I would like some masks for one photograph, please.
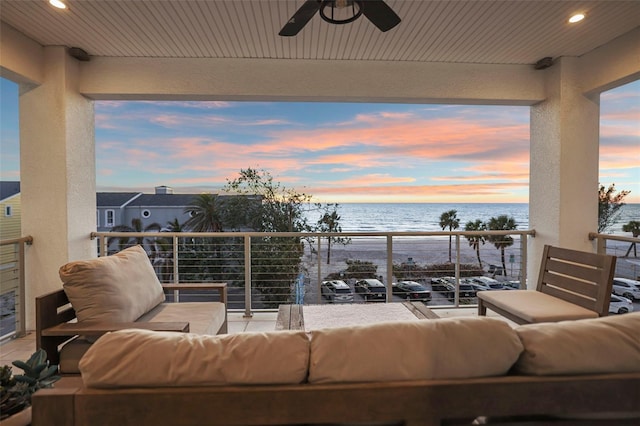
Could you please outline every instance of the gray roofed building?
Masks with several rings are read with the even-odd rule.
[[[97,192],[97,200],[96,202],[98,207],[123,207],[139,196],[144,195],[139,192]]]
[[[0,200],[3,200],[20,193],[20,181],[0,181]]]

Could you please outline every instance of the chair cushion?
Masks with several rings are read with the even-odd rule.
[[[524,351],[514,367],[519,373],[534,375],[553,375],[640,372],[640,312],[599,318],[539,324],[531,324],[520,326],[515,329],[524,346]]]
[[[315,383],[358,382],[480,377],[506,374],[518,358],[523,347],[516,334],[506,322],[492,318],[451,318],[447,319],[378,323],[369,325],[317,330],[311,332],[311,353],[308,382]]]
[[[181,302],[179,303],[163,303],[158,305],[138,319],[138,322],[189,322],[189,332],[196,334],[217,335],[226,319],[226,307],[224,303],[218,302]]]
[[[81,360],[79,366],[85,386],[98,388],[199,386],[245,384],[298,384],[306,379],[309,355],[309,341],[304,331],[286,331],[210,336],[186,333],[157,332],[145,330],[122,330],[104,335],[95,342]]]
[[[538,291],[530,290],[512,290],[508,291],[481,291],[477,293],[477,297],[499,308],[509,311],[529,323],[552,322],[567,320],[573,320],[599,317],[596,312]]]
[[[146,253],[139,245],[124,250],[114,255],[88,260],[70,262],[62,266],[59,271],[64,290],[76,312],[78,321],[97,321],[106,320],[112,322],[129,322],[134,321],[157,305],[163,302],[165,298],[163,290]]]

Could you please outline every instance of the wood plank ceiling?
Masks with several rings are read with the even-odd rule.
[[[46,0],[0,0],[0,19],[42,45],[58,45],[80,47],[93,56],[122,57],[209,58],[253,58],[408,61],[501,64],[531,64],[543,57],[580,56],[640,25],[640,1],[520,1],[464,0],[449,1],[417,0],[386,0],[402,19],[402,23],[387,33],[382,33],[363,16],[355,22],[345,25],[330,25],[316,15],[296,37],[279,37],[278,32],[304,0],[67,0],[69,8],[63,11],[51,7]],[[586,12],[587,18],[579,24],[569,25],[566,20],[576,11]]]

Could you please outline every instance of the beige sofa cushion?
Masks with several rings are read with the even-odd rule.
[[[227,331],[221,329],[226,319],[226,309],[225,304],[218,302],[182,302],[180,303],[163,303],[158,305],[138,319],[136,322],[189,322],[190,333],[214,335]],[[64,344],[60,350],[59,370],[63,374],[79,374],[79,362],[96,338],[78,338]]]
[[[138,319],[138,322],[189,322],[189,333],[200,334],[214,335],[218,334],[226,319],[226,307],[224,303],[220,302],[181,302],[179,303],[163,303],[158,305]]]
[[[380,323],[363,326],[317,330],[311,333],[311,353],[309,371],[309,383],[358,382],[452,378],[465,378],[489,376],[506,374],[517,359],[522,349],[518,336],[505,322],[491,318],[454,318],[448,319]]]
[[[139,245],[124,250],[114,255],[88,260],[71,262],[62,266],[59,271],[64,290],[76,312],[78,321],[94,321],[107,320],[113,322],[129,322],[133,321],[160,303],[164,301],[165,297],[162,287],[152,267],[145,251]]]
[[[640,312],[593,319],[524,325],[515,329],[524,346],[524,351],[515,366],[517,371],[524,374],[539,375],[550,375],[640,372]]]
[[[286,331],[259,333],[242,333],[230,335],[208,336],[185,333],[157,332],[142,330],[123,330],[104,335],[95,342],[81,360],[79,366],[85,386],[96,388],[198,386],[240,384],[298,384],[306,379],[309,355],[309,341],[304,331]]]

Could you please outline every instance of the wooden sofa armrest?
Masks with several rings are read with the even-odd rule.
[[[220,301],[226,305],[227,305],[227,283],[181,283],[177,284],[162,284],[164,290],[202,290],[213,289],[218,291],[220,297]]]
[[[141,329],[157,331],[184,332],[189,332],[189,322],[116,322],[101,321],[97,322],[65,323],[50,327],[41,331],[41,336],[67,336],[71,337],[76,335],[93,336],[99,336],[108,332],[126,329]]]

